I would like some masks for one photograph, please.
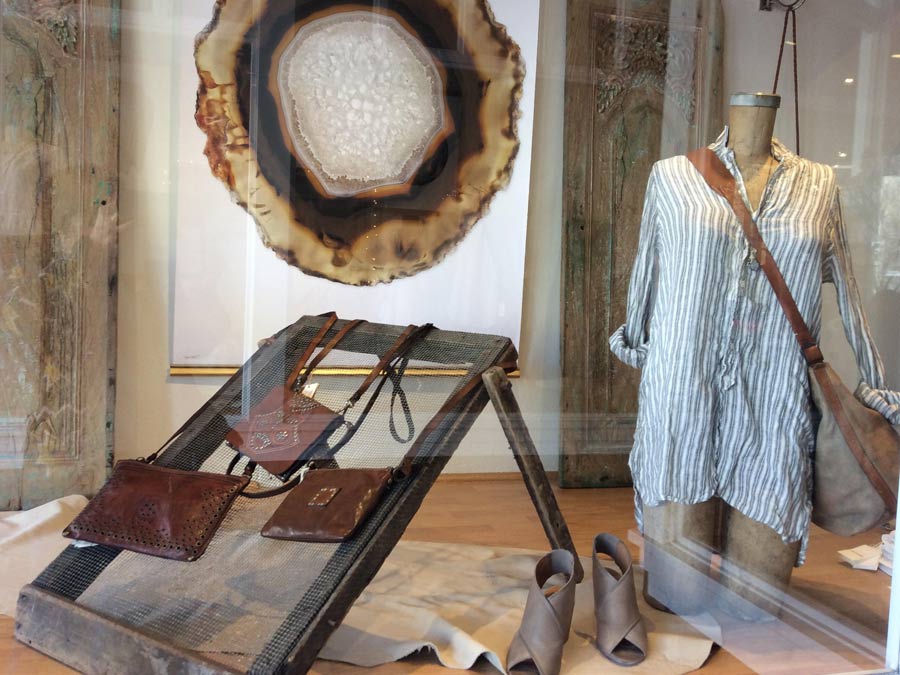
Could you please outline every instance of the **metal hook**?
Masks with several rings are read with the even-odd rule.
[[[759,9],[762,11],[771,11],[777,6],[785,10],[791,9],[796,10],[806,2],[806,0],[793,0],[793,2],[787,2],[784,0],[760,0],[759,5]]]

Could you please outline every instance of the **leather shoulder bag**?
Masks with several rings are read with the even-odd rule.
[[[235,476],[195,471],[184,471],[158,466],[139,460],[122,460],[117,462],[110,478],[63,532],[64,536],[74,539],[109,545],[145,554],[181,561],[194,561],[203,554],[234,500],[250,482],[249,475]]]
[[[900,473],[900,435],[882,415],[867,407],[851,393],[824,359],[750,213],[738,192],[735,179],[715,153],[707,147],[690,152],[687,156],[712,189],[728,201],[741,223],[744,234],[769,282],[794,332],[808,366],[812,399],[821,416],[813,461],[814,487],[812,521],[835,535],[849,536],[862,532],[893,516],[897,508],[897,490]]]
[[[447,400],[422,430],[397,467],[370,469],[312,469],[301,473],[298,483],[262,528],[261,533],[264,537],[306,542],[341,542],[351,538],[367,520],[379,504],[382,497],[393,482],[404,479],[413,473],[415,462],[425,443],[444,421],[481,383],[481,372],[475,374],[453,395]],[[516,368],[514,364],[502,364],[508,371]],[[395,368],[393,363],[388,370]]]
[[[419,338],[432,328],[430,324],[420,327],[409,325],[389,350],[384,354],[340,410],[335,411],[303,393],[302,389],[309,375],[316,367],[361,321],[349,321],[322,349],[314,359],[308,360],[338,319],[332,314],[304,351],[284,385],[276,387],[244,417],[235,421],[225,438],[230,446],[285,482],[309,459],[333,453],[349,441],[372,406],[389,374],[384,372],[388,364],[407,353]],[[381,381],[357,422],[353,424],[346,423],[346,414],[363,396],[380,375]],[[331,447],[327,441],[342,425],[346,427],[344,435]]]
[[[203,554],[237,496],[252,498],[271,497],[286,491],[298,483],[301,476],[278,488],[252,492],[247,490],[256,465],[253,461],[248,462],[241,476],[230,475],[241,455],[236,455],[226,474],[180,470],[153,464],[162,451],[197,419],[221,393],[228,389],[243,373],[239,370],[226,381],[215,395],[176,430],[160,448],[146,459],[117,461],[110,478],[83,510],[63,531],[64,536],[74,539],[108,545],[149,555],[182,561],[194,561]],[[413,336],[424,334],[425,328],[407,331],[398,351],[408,351]],[[360,322],[349,322],[347,331]],[[379,385],[379,391],[387,377],[387,372]],[[367,404],[365,413],[373,405],[371,400]],[[320,332],[320,340],[328,329]],[[361,424],[363,415],[355,424]]]

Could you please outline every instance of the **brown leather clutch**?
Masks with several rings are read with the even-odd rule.
[[[310,374],[333,349],[357,326],[363,322],[359,320],[347,322],[313,359],[312,355],[338,320],[331,312],[318,333],[307,346],[284,385],[275,388],[249,411],[248,415],[230,422],[231,429],[226,435],[226,440],[230,446],[285,482],[308,460],[332,455],[352,438],[377,398],[385,382],[395,371],[394,364],[405,355],[420,338],[434,327],[430,324],[420,327],[411,325],[400,335],[392,347],[384,354],[340,410],[336,412],[302,393],[302,388]],[[363,411],[353,424],[345,423],[347,410],[356,405],[374,382],[380,379],[379,384],[367,402]],[[342,425],[346,425],[346,432],[332,445],[328,446],[329,436]]]
[[[445,402],[420,433],[396,468],[374,469],[313,469],[299,474],[277,491],[284,491],[292,482],[296,485],[261,530],[261,534],[266,537],[308,542],[342,542],[352,537],[374,510],[393,480],[402,480],[412,473],[420,451],[431,435],[437,431],[451,413],[481,385],[481,373],[475,373]],[[509,370],[515,368],[515,362],[501,364]]]
[[[255,406],[249,416],[233,424],[225,438],[228,443],[272,474],[283,477],[289,474],[299,458],[313,451],[322,443],[342,424],[344,417],[300,392],[279,388],[273,390],[259,403]]]
[[[181,561],[194,561],[203,554],[234,500],[250,482],[249,476],[236,476],[194,471],[183,471],[159,466],[136,460],[122,460],[116,463],[111,477],[63,532],[64,537],[113,546],[145,554]]]
[[[351,537],[369,516],[392,481],[393,469],[319,469],[309,471],[301,483],[291,491],[261,530],[262,537],[307,542],[342,542]]]
[[[225,439],[230,446],[284,481],[298,467],[301,458],[315,451],[343,421],[343,416],[302,393],[302,388],[313,369],[362,321],[358,320],[347,322],[313,359],[313,354],[339,319],[334,312],[329,312],[318,332],[307,345],[284,385],[276,387],[249,411],[249,415],[233,421]]]

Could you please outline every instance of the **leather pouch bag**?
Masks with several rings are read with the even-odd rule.
[[[343,423],[343,416],[304,394],[286,389],[276,388],[256,405],[247,418],[234,425],[225,437],[230,445],[274,475],[285,478],[290,474],[298,459],[319,446]]]
[[[315,449],[329,437],[343,423],[343,415],[303,394],[301,390],[311,372],[324,358],[360,321],[348,322],[311,362],[311,356],[337,321],[337,316],[334,312],[327,314],[323,326],[307,346],[284,385],[275,388],[252,408],[248,416],[236,420],[226,435],[226,441],[230,446],[274,475],[286,480],[299,458]]]
[[[113,546],[145,554],[181,561],[194,561],[203,554],[234,500],[250,482],[249,476],[236,476],[194,471],[183,471],[155,465],[138,460],[122,460],[116,463],[111,477],[63,532],[64,537]]]
[[[434,327],[430,324],[421,327],[409,326],[372,369],[359,387],[338,412],[301,393],[308,376],[321,361],[360,321],[348,322],[307,365],[308,359],[337,320],[336,315],[330,314],[322,329],[307,347],[284,386],[275,388],[243,418],[234,421],[225,439],[230,446],[285,482],[308,460],[332,454],[349,441],[370,409],[388,376],[388,365],[404,355],[420,337]],[[381,381],[359,419],[352,426],[346,422],[345,413],[360,400],[372,384],[380,376]],[[343,425],[347,427],[345,433],[332,446],[328,445],[329,437]]]
[[[689,153],[688,157],[712,189],[727,199],[741,223],[744,233],[792,328],[808,366],[811,396],[821,416],[817,433],[813,469],[814,484],[812,522],[831,532],[843,536],[858,534],[889,518],[897,510],[897,488],[900,477],[900,435],[882,414],[868,408],[847,389],[824,359],[750,213],[737,191],[734,178],[714,152],[706,147]]]
[[[309,471],[300,484],[291,491],[261,530],[262,537],[307,542],[343,542],[351,537],[379,503],[383,494],[392,481],[393,469],[318,469]]]
[[[815,404],[821,415],[816,441],[812,521],[830,532],[844,536],[855,535],[892,518],[896,509],[896,491],[900,474],[900,435],[883,416],[860,402],[841,381],[830,365],[823,361],[809,368],[811,391]]]
[[[481,383],[481,373],[476,373],[447,400],[423,429],[396,468],[374,469],[310,469],[294,478],[299,483],[284,500],[261,530],[263,537],[308,542],[340,542],[351,538],[379,504],[384,493],[394,480],[403,480],[413,472],[415,461],[426,441],[467,397],[471,395]],[[515,369],[516,363],[504,363],[503,367],[508,370]],[[394,364],[388,367],[389,374],[394,371]]]

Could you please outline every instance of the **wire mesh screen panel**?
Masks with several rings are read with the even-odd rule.
[[[304,672],[323,643],[389,553],[452,452],[488,399],[479,388],[423,444],[410,477],[393,483],[374,512],[352,539],[338,544],[295,542],[264,538],[258,532],[287,494],[261,499],[238,497],[203,556],[195,562],[172,561],[102,546],[68,547],[33,583],[95,613],[230,669],[255,673]],[[498,363],[516,358],[508,338],[434,330],[412,348],[410,366],[453,375],[403,376],[398,390],[389,380],[356,433],[332,458],[341,468],[381,468],[398,465],[422,429],[453,393],[473,376]],[[179,469],[225,472],[236,453],[223,442],[230,423],[286,379],[303,350],[323,324],[321,317],[303,317],[258,351],[244,366],[240,377],[213,398],[205,411],[162,454],[157,463]],[[321,364],[356,362],[363,368],[374,366],[402,332],[402,327],[363,323]],[[320,384],[316,399],[334,410],[340,409],[364,376],[313,377],[309,380]],[[282,482],[257,467],[253,489],[278,486]],[[346,417],[353,424],[375,391],[374,385]],[[346,432],[343,426],[331,435],[332,444]]]

